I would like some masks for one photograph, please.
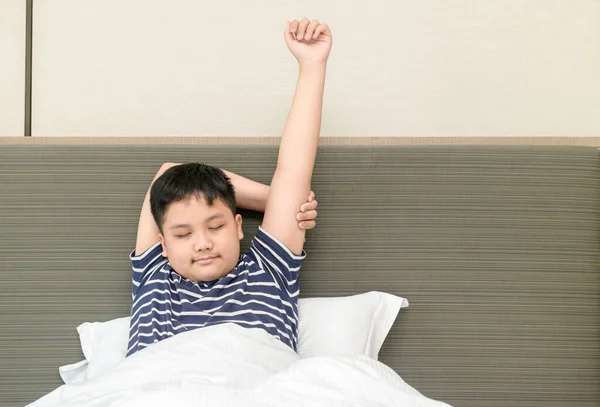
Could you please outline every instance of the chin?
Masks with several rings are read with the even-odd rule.
[[[193,273],[193,281],[198,282],[208,282],[218,280],[227,275],[229,273],[214,273],[208,272],[210,273],[203,272],[205,273]]]
[[[201,265],[196,263],[192,263],[192,266],[186,272],[191,276],[186,278],[196,282],[209,282],[221,279],[230,273],[235,267],[235,264],[231,269],[225,270],[221,269],[217,270],[219,264]]]

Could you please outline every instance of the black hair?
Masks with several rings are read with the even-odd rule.
[[[150,207],[152,215],[161,233],[165,215],[169,204],[185,200],[194,196],[199,199],[203,196],[211,207],[215,199],[221,199],[231,210],[235,216],[236,211],[235,192],[230,180],[222,170],[218,168],[198,163],[187,163],[174,166],[165,171],[160,177],[155,180],[151,188],[150,197]]]

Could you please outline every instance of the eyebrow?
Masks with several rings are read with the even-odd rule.
[[[207,223],[217,218],[224,218],[224,215],[220,213],[219,213],[212,215],[206,219],[205,219],[204,223]],[[174,229],[181,228],[190,227],[190,225],[188,224],[177,224],[175,225],[170,227],[170,229]]]

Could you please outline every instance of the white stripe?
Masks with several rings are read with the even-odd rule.
[[[248,292],[242,289],[237,289],[233,291],[225,294],[219,297],[204,297],[197,302],[212,302],[220,300],[224,298],[229,297],[234,294],[239,293],[246,295],[257,296],[262,296],[273,299],[280,299],[280,296],[270,294],[262,292]]]
[[[256,248],[251,247],[250,249],[255,255],[262,269],[269,270],[276,270],[281,277],[282,277],[284,281],[287,281],[287,276],[281,271],[279,267],[272,262],[264,255],[257,250],[254,249]],[[270,266],[271,267],[266,267],[263,265],[263,261],[269,264]]]
[[[146,275],[150,276],[150,277],[155,274],[157,270],[161,270],[163,267],[167,262],[167,260],[160,262],[154,266],[150,268],[144,274],[144,269],[137,269],[133,267],[132,268],[135,274],[136,273],[142,273],[141,279],[142,278]]]
[[[149,296],[154,293],[171,294],[171,292],[169,289],[165,289],[155,288],[145,293],[137,298],[136,299],[132,306],[132,309],[136,309],[141,300],[148,296]],[[175,304],[181,305],[182,301],[178,301],[174,299],[170,299],[171,302]],[[166,298],[166,295],[163,297]],[[131,316],[133,317],[135,314]]]
[[[141,268],[137,267],[134,267],[132,262],[132,268],[134,272],[142,273],[147,267],[155,262],[158,258],[162,257],[162,253],[158,253],[154,258],[147,262],[145,266]],[[165,259],[161,261],[157,264],[163,264],[169,261],[167,260],[169,259]]]
[[[139,342],[137,339],[135,342],[130,345],[127,351],[127,353],[128,355],[130,351],[139,344]]]
[[[146,334],[139,334],[139,336],[143,337],[147,337],[154,338],[153,334],[154,334],[154,332],[160,336],[164,336],[171,337],[176,335],[170,332],[161,332],[155,329],[154,328],[153,333]],[[136,345],[145,347],[151,345],[152,343],[153,342],[149,343],[140,342],[138,339],[136,342],[131,345],[128,349],[127,353],[129,353]]]
[[[195,293],[189,290],[182,288],[178,288],[176,291],[181,294],[182,293],[194,298],[199,299],[203,298],[204,296],[205,295]],[[193,303],[198,300],[194,300],[194,301],[190,303]]]
[[[246,286],[271,286],[275,287],[279,289],[278,285],[274,282],[256,282],[252,283],[247,280],[240,280],[240,281],[226,286],[222,286],[222,288],[228,288],[233,287],[240,284],[244,284]],[[202,299],[207,298],[211,298],[209,297],[203,296],[199,297],[195,296],[199,299],[194,300],[191,304],[196,304],[202,301]],[[253,294],[257,294],[262,292],[255,292],[257,293],[251,293]],[[182,290],[179,291],[187,292],[188,291]]]
[[[298,322],[288,314],[286,310],[280,308],[272,305],[265,302],[256,300],[240,301],[236,299],[231,299],[221,306],[210,309],[205,311],[211,313],[221,309],[225,305],[230,304],[234,304],[242,306],[251,304],[252,303],[259,304],[278,312],[287,317],[291,323],[295,326]]]
[[[153,332],[146,333],[142,333],[138,332],[138,337],[141,337],[154,338],[154,334],[156,334],[161,337],[166,336],[174,336],[175,334],[171,332],[167,331],[159,331],[159,330],[155,328],[151,331]]]
[[[252,315],[266,315],[276,320],[281,322],[290,332],[293,328],[286,323],[279,317],[275,315],[265,311],[255,310],[251,309],[249,310],[241,310],[230,312],[215,312],[213,317],[228,317],[251,314]],[[289,336],[285,336],[289,339]]]
[[[261,270],[265,271],[265,268],[261,260],[261,256],[262,257],[255,249],[251,247],[250,250],[255,256],[259,266]],[[269,275],[277,285],[277,289],[280,290],[281,290],[281,288],[277,281],[271,273],[269,273]],[[284,278],[285,280],[285,275]]]
[[[185,325],[181,324],[178,326],[174,326],[171,320],[164,321],[160,321],[153,317],[149,322],[141,324],[137,327],[137,331],[129,336],[129,342],[134,338],[135,334],[140,335],[140,327],[149,327],[155,325],[165,326],[167,325],[171,327],[173,331],[183,330],[187,329]],[[160,332],[172,332],[167,330],[164,330]],[[178,332],[173,332],[176,333]]]
[[[305,257],[304,256],[303,254],[299,255],[295,255],[291,250],[271,234],[265,230],[262,226],[259,226],[259,230],[260,230],[266,235],[275,243],[285,251],[288,255],[290,257],[294,260],[301,260]]]
[[[169,304],[167,305],[175,304],[179,304],[181,307],[183,302],[187,303],[191,305],[191,302],[184,297],[181,302],[171,299],[166,299],[168,298],[161,299],[157,297],[152,297],[150,301],[144,303],[138,308],[134,312],[131,317],[131,327],[135,326],[139,321],[140,317],[149,315],[153,311],[159,314],[163,314],[167,311],[162,311],[152,307],[150,309],[147,313],[143,314],[136,315],[143,309],[154,304]],[[171,309],[172,315],[178,316],[185,315],[185,312],[181,312],[181,313]],[[205,312],[205,316],[209,316],[211,315]],[[200,310],[196,312],[201,312]]]
[[[142,253],[136,256],[135,253],[135,249],[130,252],[130,258],[133,262],[133,260],[138,261],[150,255],[151,252],[159,245],[160,245],[160,241],[157,241],[156,243],[151,246]],[[132,257],[131,253],[135,254]]]
[[[262,274],[265,274],[265,272],[262,268],[257,271],[250,273],[249,272],[249,276],[254,276]]]
[[[282,304],[286,305],[287,306],[292,310],[294,319],[297,320],[298,320],[298,316],[296,310],[296,308],[289,302],[282,299],[281,300]]]
[[[162,311],[154,309],[152,309],[148,312],[139,316],[144,317],[151,315],[153,312],[160,315],[169,315],[169,320],[161,324],[155,317],[150,321],[155,321],[159,323],[159,325],[169,324],[175,329],[179,329],[179,327],[175,328],[172,324],[171,319],[172,312],[169,310]],[[139,330],[139,326],[148,326],[150,323],[142,323],[138,325],[139,319],[134,322],[130,327],[130,334],[128,342],[132,340]]]
[[[285,268],[291,272],[298,272],[300,268],[300,266],[296,267],[290,267],[290,264],[285,260],[280,257],[268,244],[263,241],[259,239],[256,240],[264,247],[281,263],[285,266]]]
[[[278,266],[266,256],[257,250],[251,249],[258,256],[268,263],[273,268],[278,272],[287,283],[288,286],[292,284],[289,279],[292,275],[291,271],[298,271],[300,267],[291,269],[289,267],[286,262],[281,262],[286,266],[288,271],[290,271],[289,275],[284,274]],[[271,251],[274,256],[279,258],[268,246],[264,246]],[[295,278],[294,282],[297,281]]]
[[[168,276],[168,281],[165,279],[158,279],[160,278],[148,280],[144,285],[147,286],[153,283],[165,283],[169,282],[173,283],[177,283],[171,276],[171,272],[163,268],[158,272]],[[229,284],[221,284],[213,285],[209,287],[203,288],[200,285],[196,284],[194,286],[198,291],[203,292],[209,292],[214,289],[219,288],[225,288],[230,286],[234,284],[238,284],[241,282],[237,282]],[[229,276],[236,277],[240,277],[244,275],[249,273],[249,270],[244,270],[238,275],[231,273],[226,276],[221,279],[223,279]],[[179,288],[176,290],[181,291],[184,289]],[[244,279],[239,281],[245,281]]]

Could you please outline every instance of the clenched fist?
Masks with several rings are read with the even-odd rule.
[[[288,48],[300,64],[305,63],[316,62],[326,64],[332,45],[332,34],[327,24],[322,24],[317,20],[309,20],[304,17],[301,21],[295,20],[291,21],[286,21],[284,36]]]

